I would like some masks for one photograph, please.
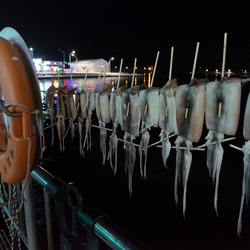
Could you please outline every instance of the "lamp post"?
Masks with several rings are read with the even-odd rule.
[[[29,48],[30,53],[33,60],[34,55],[33,48]]]
[[[69,62],[71,65],[71,56],[74,55],[75,51],[72,51],[69,55]]]
[[[63,68],[65,68],[65,51],[62,50],[58,48],[58,50],[62,52],[63,54]]]
[[[109,72],[111,72],[111,61],[114,60],[114,57],[111,57],[109,60]]]

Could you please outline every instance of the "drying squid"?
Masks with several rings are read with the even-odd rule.
[[[74,141],[74,132],[75,128],[74,121],[76,119],[77,115],[75,102],[74,97],[75,91],[78,89],[75,87],[70,87],[70,89],[69,89],[66,97],[67,111],[69,119],[69,125],[71,129],[71,140]]]
[[[88,118],[87,117],[87,113],[86,110],[87,102],[86,93],[83,91],[79,92],[81,93],[77,93],[77,99],[76,97],[77,103],[77,109],[78,123],[79,141],[79,150],[80,154],[83,158],[84,155],[83,146],[83,138],[82,134],[84,123],[84,119]]]
[[[178,87],[177,86],[175,98],[176,102],[176,117],[179,134],[175,142],[177,152],[175,180],[175,186],[174,193],[176,204],[178,201],[178,190],[177,190],[182,178],[182,184],[184,189],[183,198],[183,215],[185,219],[186,203],[187,185],[192,159],[192,155],[190,151],[193,142],[198,142],[201,136],[203,125],[205,109],[205,84],[199,81],[200,80],[193,79],[189,85],[182,85]],[[180,146],[185,148],[184,150],[179,148]]]
[[[171,79],[160,89],[159,110],[159,127],[161,128],[160,139],[162,143],[162,153],[163,165],[167,168],[166,162],[171,150],[171,144],[168,138],[171,133],[175,133],[178,134],[178,131],[176,119],[176,115],[175,98],[174,94],[178,84],[176,79]]]
[[[103,83],[101,86],[99,93],[97,94],[96,101],[96,114],[99,121],[100,133],[100,148],[103,156],[103,160],[102,164],[104,165],[106,160],[106,148],[107,130],[105,129],[106,123],[110,123],[110,111],[109,94],[113,86],[112,85]]]
[[[46,93],[46,97],[45,101],[47,104],[49,111],[50,118],[51,122],[51,125],[54,124],[55,115],[54,106],[54,99],[55,91],[58,89],[53,86],[55,85],[51,85],[47,90]],[[52,146],[54,142],[54,126],[52,126],[51,128],[52,134],[52,138],[50,147],[51,146]]]
[[[98,93],[86,93],[87,103],[87,111],[86,128],[86,133],[84,143],[84,148],[87,141],[87,150],[91,150],[92,145],[91,136],[92,118],[92,114],[93,112],[96,108],[96,94]]]
[[[207,142],[206,141],[207,149],[207,165],[209,173],[212,178],[215,185],[214,205],[215,211],[218,217],[218,207],[217,209],[218,195],[219,179],[224,150],[221,145],[221,142],[224,138],[224,134],[231,135],[235,135],[238,126],[239,120],[240,110],[241,88],[241,84],[240,79],[231,79],[224,78],[219,82],[210,82],[206,84],[206,111],[205,116],[206,126],[209,131],[207,137],[206,136]],[[216,145],[211,145],[211,142],[216,142]]]
[[[111,167],[114,171],[114,175],[116,174],[117,168],[117,155],[118,143],[118,139],[116,133],[116,128],[121,124],[122,120],[122,112],[121,103],[122,93],[127,90],[127,86],[125,85],[113,91],[110,96],[110,117],[112,121],[113,125],[113,131],[110,137],[109,142],[109,155],[110,165]],[[115,154],[115,164],[113,167],[112,158],[113,154]]]
[[[141,125],[142,133],[141,140],[139,148],[140,164],[140,169],[141,177],[144,179],[146,179],[146,171],[147,153],[147,148],[149,143],[150,135],[147,129],[146,130],[147,122],[146,124],[143,120],[142,123],[142,127]],[[142,157],[143,153],[145,156],[144,163],[144,167],[142,161]]]
[[[238,219],[237,232],[239,237],[241,238],[240,234],[242,229],[242,216],[244,204],[244,203],[246,199],[246,203],[247,207],[249,206],[250,188],[250,93],[248,96],[244,117],[243,134],[243,135],[246,140],[244,145],[242,149],[244,154],[243,162],[244,164],[243,178],[242,185],[242,192],[240,209]]]
[[[150,135],[147,129],[151,129],[151,126],[156,127],[158,127],[159,121],[159,88],[151,87],[153,88],[148,89],[144,89],[139,92],[140,112],[140,114],[142,122],[141,130],[142,130],[141,140],[139,149],[140,161],[140,169],[141,175],[143,179],[146,179],[146,168],[147,154],[147,150],[150,138]],[[142,161],[143,153],[145,157],[144,161],[144,165],[143,167]]]
[[[136,150],[133,142],[134,138],[139,136],[140,118],[140,105],[138,93],[140,86],[130,87],[126,92],[123,92],[122,97],[122,114],[123,120],[121,125],[121,129],[125,132],[124,138],[125,160],[125,171],[128,175],[128,180],[129,194],[131,198],[132,192],[132,178],[134,166],[136,155]]]
[[[60,151],[63,152],[65,151],[64,143],[65,125],[65,106],[63,98],[67,86],[65,85],[61,85],[63,86],[59,86],[58,90],[57,101],[57,116],[58,120],[57,127],[58,135],[60,143]]]

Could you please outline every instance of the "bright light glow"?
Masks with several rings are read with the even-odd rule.
[[[216,69],[216,72],[218,72],[218,69]]]
[[[126,66],[126,69],[128,69],[128,66]]]
[[[151,67],[149,67],[148,70],[151,70]]]
[[[206,69],[206,72],[208,72],[208,69]]]
[[[33,51],[33,48],[29,48],[30,51]]]

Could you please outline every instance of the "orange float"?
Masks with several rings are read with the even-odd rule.
[[[11,113],[11,116],[5,116],[5,124],[1,126],[0,141],[0,168],[1,178],[5,183],[14,184],[18,183],[25,179],[27,172],[32,170],[36,149],[36,129],[33,130],[33,120],[31,112],[35,110],[34,94],[31,88],[30,80],[23,62],[23,59],[20,54],[12,43],[4,38],[0,36],[0,84],[1,98],[4,105]],[[14,118],[12,114],[18,114]],[[7,131],[4,131],[6,127]]]

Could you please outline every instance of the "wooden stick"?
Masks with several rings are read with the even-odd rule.
[[[83,90],[86,83],[88,71],[88,69],[87,69],[84,80],[82,88]]]
[[[145,115],[147,112],[148,105],[146,103],[144,113]]]
[[[169,138],[164,138],[161,142],[161,140],[154,143],[148,146],[148,148],[149,148],[158,144],[162,142],[163,141],[170,139],[170,138],[175,136],[179,134],[173,134],[169,136],[167,137]]]
[[[205,151],[205,149],[203,148],[189,148],[190,152],[191,150],[200,151]],[[184,147],[178,147],[178,149],[186,150],[188,148]],[[176,149],[176,147],[174,146],[170,147],[173,149]],[[157,147],[161,148],[163,147],[159,145]]]
[[[222,78],[224,77],[225,69],[226,53],[227,43],[227,33],[224,33],[224,39],[223,50],[223,54],[222,67],[221,78]]]
[[[63,137],[63,139],[65,139],[69,130],[71,127],[71,122],[66,132]]]
[[[109,131],[112,131],[113,133],[113,129],[110,129],[108,128],[95,125],[93,125],[91,126],[97,128],[101,129],[105,129]]]
[[[57,124],[58,123],[59,123],[66,120],[67,119],[69,119],[69,117],[65,118],[64,120],[60,121],[57,122],[46,127],[43,129],[45,130]]]
[[[157,66],[159,56],[160,52],[159,50],[157,53],[157,54],[155,63],[153,71],[153,73],[150,86],[151,88],[153,85],[154,79]]]
[[[140,133],[154,125],[155,124],[152,124],[144,128],[140,131],[138,132]]]
[[[141,146],[139,145],[134,143],[130,143],[133,145],[139,147]],[[118,138],[119,141],[125,142],[125,140]],[[131,142],[127,141],[127,143],[129,143]]]
[[[113,135],[115,135],[117,126],[118,125],[118,121],[116,121],[115,126],[113,130]]]
[[[243,149],[234,145],[230,144],[229,146],[240,151],[243,151]]]
[[[136,64],[137,62],[137,58],[135,58],[134,64],[133,75],[131,85],[131,87],[133,87],[135,75]]]
[[[169,80],[171,80],[172,74],[172,69],[173,59],[174,47],[171,47],[171,53],[170,62],[169,75]]]
[[[102,72],[101,72],[98,77],[93,89],[92,88],[92,93],[93,93],[95,89],[100,78],[102,74]]]
[[[221,117],[222,103],[220,101],[219,105],[219,109],[218,116],[220,118]]]
[[[119,74],[117,86],[117,88],[119,88],[120,80],[122,67],[123,61],[123,59],[121,59],[120,65]]]
[[[130,102],[128,102],[127,111],[126,116],[128,116],[130,104]]]
[[[196,67],[197,60],[199,48],[200,43],[198,41],[197,43],[196,50],[195,54],[193,67],[191,80],[194,78]]]
[[[166,104],[166,115],[165,115],[167,118],[168,114],[168,106]]]
[[[186,108],[185,113],[185,118],[187,118],[188,114],[188,108]]]
[[[236,139],[236,137],[232,137],[224,139],[220,142],[223,142],[221,143],[229,141]],[[202,148],[207,146],[208,145],[204,144],[202,145],[201,145],[195,148]],[[218,144],[218,141],[214,141],[213,143],[212,141],[210,145],[213,145]]]

